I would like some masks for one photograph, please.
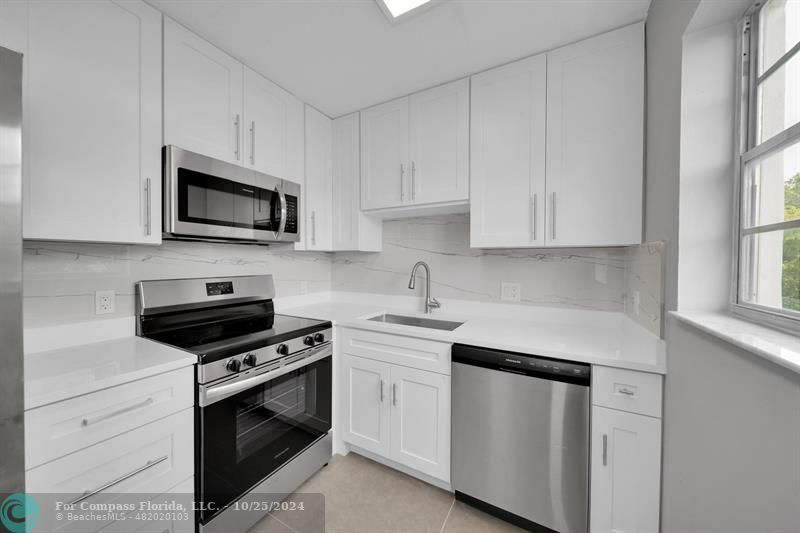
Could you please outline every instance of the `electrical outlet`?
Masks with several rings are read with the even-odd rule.
[[[105,291],[95,291],[95,314],[98,315],[115,313],[115,292],[112,290],[107,290]]]
[[[521,302],[521,287],[519,283],[501,282],[501,299],[504,301]]]
[[[633,298],[634,314],[638,316],[640,313],[640,291],[636,289],[633,293]]]

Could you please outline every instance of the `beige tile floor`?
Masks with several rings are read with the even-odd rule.
[[[325,497],[325,533],[512,533],[524,531],[454,499],[452,494],[351,452],[346,456],[334,456],[327,467],[323,468],[303,485],[292,498],[301,498],[302,493],[319,493]],[[320,533],[321,518],[312,511],[279,511],[268,516],[251,529],[249,533]]]

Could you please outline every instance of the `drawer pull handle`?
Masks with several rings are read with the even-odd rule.
[[[631,397],[635,395],[635,391],[631,389],[623,387],[619,388],[617,392],[620,394]]]
[[[143,401],[100,416],[92,419],[86,418],[83,419],[81,424],[85,427],[107,419],[115,417],[128,412],[148,406],[154,403],[153,397],[149,397]]]
[[[74,505],[83,501],[124,481],[138,474],[167,460],[170,456],[166,455],[158,459],[149,461],[144,465],[96,489],[84,492],[82,495],[68,503],[68,505]]]

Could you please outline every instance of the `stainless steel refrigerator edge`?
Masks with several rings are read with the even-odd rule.
[[[0,455],[0,492],[15,492],[24,490],[24,424],[22,310],[22,244],[21,221],[21,141],[22,93],[22,55],[0,47],[0,342],[2,346],[0,360],[3,370],[0,374],[0,440],[3,444],[3,451]]]

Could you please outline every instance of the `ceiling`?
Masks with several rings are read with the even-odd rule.
[[[374,0],[147,0],[154,6],[329,116],[335,117],[545,50],[644,19],[651,0],[441,0],[433,7],[396,24],[390,23]]]

